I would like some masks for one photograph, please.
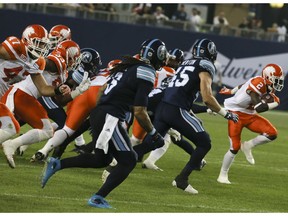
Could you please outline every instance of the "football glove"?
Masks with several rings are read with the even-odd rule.
[[[178,131],[171,128],[170,128],[168,132],[168,134],[172,137],[177,141],[180,141],[181,139],[181,135]]]
[[[224,86],[225,87],[221,88],[222,89],[218,92],[221,94],[227,95],[231,95],[232,94],[231,89],[229,89]]]
[[[82,81],[75,89],[75,91],[74,89],[71,93],[72,100],[73,99],[81,94],[87,90],[88,90],[91,84],[90,78],[88,78],[88,72],[84,72],[84,75]]]
[[[230,111],[227,111],[226,115],[223,117],[229,120],[231,120],[235,123],[237,123],[239,119],[238,115]]]
[[[142,144],[146,145],[148,149],[153,150],[154,150],[163,146],[164,146],[165,142],[164,144],[164,139],[155,129],[155,132],[151,135],[152,134],[147,134],[144,139],[142,143]]]

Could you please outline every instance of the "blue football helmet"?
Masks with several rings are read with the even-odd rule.
[[[213,62],[216,60],[217,56],[217,51],[216,46],[214,42],[210,40],[205,38],[206,39],[198,39],[194,44],[192,48],[192,53],[194,58],[201,58],[209,60]]]
[[[180,49],[176,48],[174,49],[169,51],[169,53],[171,56],[175,56],[175,60],[179,63],[179,66],[184,60],[184,52]]]
[[[150,39],[143,42],[140,48],[140,59],[142,60],[149,61],[150,64],[157,70],[166,65],[167,55],[168,57],[168,52],[165,45],[161,40],[157,39]]]
[[[91,75],[95,75],[99,72],[100,66],[101,68],[102,63],[100,55],[95,49],[91,48],[85,48],[81,49],[81,51],[82,58],[81,62],[83,69],[89,73],[89,77]]]

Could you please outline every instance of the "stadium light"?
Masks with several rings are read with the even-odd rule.
[[[270,6],[273,8],[282,8],[284,5],[284,3],[270,3]]]

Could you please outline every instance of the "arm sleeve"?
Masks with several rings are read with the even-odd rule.
[[[193,113],[197,114],[198,113],[206,113],[208,108],[209,107],[201,105],[195,104],[193,104],[191,110],[192,108]]]

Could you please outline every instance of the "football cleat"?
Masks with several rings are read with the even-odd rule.
[[[76,137],[74,141],[75,141],[75,145],[78,146],[80,146],[85,145],[85,141],[83,137],[83,135],[79,135],[81,136]]]
[[[183,190],[188,193],[194,194],[198,194],[198,191],[191,186],[188,182],[188,180],[181,179],[178,175],[175,179],[174,181],[173,179],[172,186],[173,186]]]
[[[100,208],[105,208],[109,209],[112,208],[109,204],[102,196],[96,194],[92,196],[88,201],[88,205],[93,207]]]
[[[41,152],[39,151],[37,152],[31,157],[30,162],[44,161],[44,160],[48,157]]]
[[[4,153],[6,157],[6,160],[8,164],[11,168],[15,168],[16,167],[13,156],[17,148],[13,145],[12,140],[8,140],[4,142],[3,141],[2,145]]]
[[[158,171],[164,171],[162,169],[157,166],[153,163],[147,162],[149,161],[144,161],[142,165],[142,168],[146,169],[150,169]]]
[[[44,188],[47,182],[51,176],[61,169],[61,167],[60,160],[52,157],[48,158],[45,164],[45,166],[43,170],[41,184],[42,188]]]
[[[228,175],[226,174],[227,175],[220,174],[218,178],[217,179],[218,182],[224,184],[231,184],[231,183],[228,179]]]
[[[199,167],[194,170],[197,170],[199,171],[202,170],[207,163],[205,159],[202,159],[202,160]]]
[[[255,163],[255,162],[254,158],[252,154],[252,150],[251,150],[252,148],[245,142],[243,143],[241,143],[241,151],[244,153],[247,160],[250,164],[254,165]]]

